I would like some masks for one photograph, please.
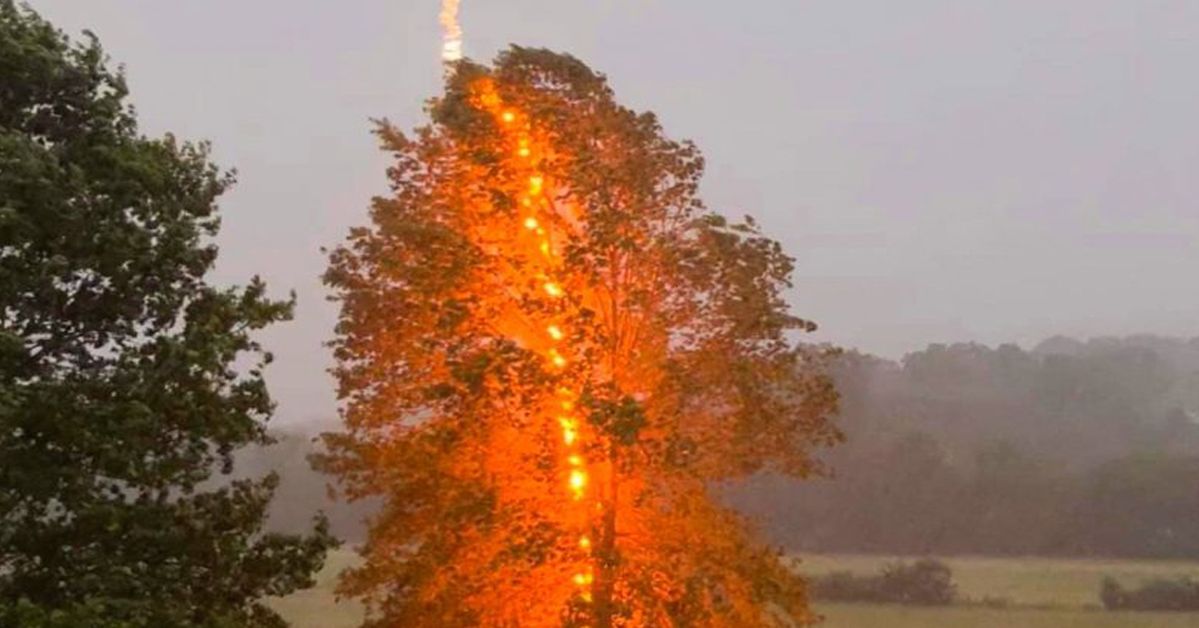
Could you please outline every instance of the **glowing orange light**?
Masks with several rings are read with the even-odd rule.
[[[559,422],[563,431],[563,441],[568,446],[572,445],[577,439],[578,435],[576,422],[568,418],[560,417]]]
[[[575,502],[582,502],[586,496],[589,481],[584,454],[574,447],[580,439],[580,419],[573,413],[576,405],[575,392],[563,385],[556,389],[563,415],[556,417],[562,431],[562,438],[567,448],[568,478],[569,493]],[[550,203],[544,196],[547,182],[544,173],[526,171],[529,175],[526,189],[515,196],[525,216],[520,219],[522,226],[536,235],[537,247],[546,260],[542,263],[554,268],[553,246],[547,229],[539,221],[539,209],[550,209]],[[516,140],[515,154],[522,159],[531,159],[534,140],[538,141],[525,126],[529,117],[516,108],[508,108],[493,89],[485,89],[480,96],[484,107],[505,125],[512,125],[520,121],[522,126],[517,129],[510,129],[508,137]],[[578,587],[577,596],[589,603],[592,599],[591,586],[594,578],[590,570],[585,568],[571,576],[571,580]],[[565,297],[565,291],[559,284],[548,279],[553,271],[547,270],[542,274],[535,275],[546,295],[552,298]],[[568,365],[568,358],[553,347],[542,354],[554,368],[563,369]],[[563,327],[542,322],[546,333],[555,343],[564,341],[566,337]],[[577,537],[577,544],[581,551],[590,551],[593,542],[585,533]],[[589,501],[575,506],[587,513]],[[603,504],[596,502],[595,507],[602,513]],[[539,142],[539,155],[545,151]],[[444,0],[456,4],[457,0]],[[532,242],[522,241],[530,247]]]
[[[575,492],[575,499],[581,498],[581,494],[587,483],[587,476],[585,472],[576,469],[571,472],[569,482],[571,487]]]

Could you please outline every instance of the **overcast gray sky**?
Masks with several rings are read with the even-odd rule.
[[[704,194],[710,205],[731,214],[753,213],[798,261],[795,309],[823,326],[815,338],[895,357],[934,341],[1033,342],[1058,332],[1081,336],[1136,333],[1194,336],[1199,322],[1199,79],[1199,2],[1136,0],[875,0],[462,0],[467,54],[485,61],[510,42],[568,51],[609,76],[622,102],[657,112],[671,136],[696,140],[709,160]],[[332,418],[335,406],[322,341],[329,337],[335,312],[317,279],[325,263],[318,247],[337,243],[351,225],[363,223],[369,196],[384,191],[384,157],[375,148],[367,118],[385,116],[407,128],[421,122],[421,104],[439,86],[437,0],[32,0],[33,7],[75,36],[84,27],[97,32],[115,61],[125,64],[144,131],[212,140],[219,163],[239,168],[241,183],[225,199],[219,280],[236,281],[261,273],[279,293],[295,288],[300,300],[297,318],[263,338],[280,358],[269,374],[283,422]]]

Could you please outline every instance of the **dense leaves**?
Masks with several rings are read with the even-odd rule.
[[[322,523],[310,538],[261,535],[261,525],[276,479],[245,480],[215,491],[196,491],[218,466],[227,471],[236,447],[266,441],[265,422],[273,408],[260,371],[269,358],[251,338],[252,331],[290,316],[291,303],[269,300],[259,280],[244,288],[216,288],[203,280],[217,256],[211,238],[219,228],[215,200],[233,181],[209,162],[207,146],[139,136],[122,76],[107,69],[103,52],[94,37],[77,46],[30,11],[0,0],[0,620],[21,625],[274,626],[281,622],[257,600],[306,586],[330,542]]]
[[[836,399],[824,370],[826,351],[794,344],[793,334],[813,326],[789,314],[782,298],[793,262],[750,221],[735,223],[704,209],[696,194],[703,163],[694,145],[667,140],[653,115],[621,108],[603,78],[570,56],[513,47],[489,67],[462,62],[429,108],[433,123],[408,137],[385,123],[379,134],[397,162],[390,172],[394,194],[375,201],[370,226],[353,230],[347,243],[333,252],[326,280],[343,305],[335,345],[346,432],[329,436],[325,468],[341,475],[351,498],[381,496],[386,504],[372,522],[362,567],[349,573],[341,590],[370,602],[373,626],[652,625],[771,626],[808,618],[801,583],[769,551],[751,540],[741,519],[712,498],[717,484],[764,470],[803,477],[816,469],[809,450],[839,440],[828,420]],[[577,504],[567,497],[564,448],[575,442],[575,430],[591,473]],[[554,321],[565,359],[547,361],[544,321]],[[579,425],[552,414],[563,393]],[[528,185],[545,200],[538,206],[522,190]],[[524,129],[525,136],[506,136],[505,123]],[[545,234],[540,254],[530,233]]]

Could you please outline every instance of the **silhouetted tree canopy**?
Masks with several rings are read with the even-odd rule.
[[[277,478],[244,479],[213,491],[196,490],[219,466],[226,473],[237,447],[268,442],[264,424],[273,409],[260,371],[269,358],[251,337],[253,331],[290,316],[291,302],[270,300],[257,278],[244,288],[218,288],[204,281],[218,254],[211,241],[218,227],[216,199],[233,181],[209,162],[207,146],[139,136],[122,75],[106,69],[104,53],[94,36],[77,45],[28,9],[0,0],[0,624],[26,626],[280,626],[282,621],[259,600],[308,586],[331,541],[322,522],[306,537],[263,533],[262,524]]]

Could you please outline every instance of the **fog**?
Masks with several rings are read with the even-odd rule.
[[[1138,333],[1193,336],[1199,315],[1198,179],[1191,172],[1199,159],[1199,86],[1190,70],[1199,54],[1199,3],[1080,0],[1052,2],[712,2],[696,0],[465,0],[462,13],[468,55],[484,61],[510,42],[569,51],[609,75],[623,103],[658,112],[670,135],[696,140],[709,159],[705,196],[712,206],[732,214],[753,213],[798,261],[793,306],[822,325],[814,338],[893,358],[933,342],[1033,343],[1057,333],[1081,337]],[[421,123],[421,102],[438,87],[436,4],[433,0],[274,1],[35,0],[33,7],[75,36],[82,27],[96,30],[115,61],[125,64],[144,131],[213,141],[218,163],[239,169],[241,183],[225,198],[219,280],[236,283],[260,273],[278,293],[297,291],[297,319],[263,336],[278,358],[269,375],[283,424],[335,416],[325,348],[336,315],[318,279],[325,262],[319,248],[337,243],[350,226],[364,223],[368,197],[384,191],[385,157],[375,149],[368,118],[388,117],[405,128]]]

